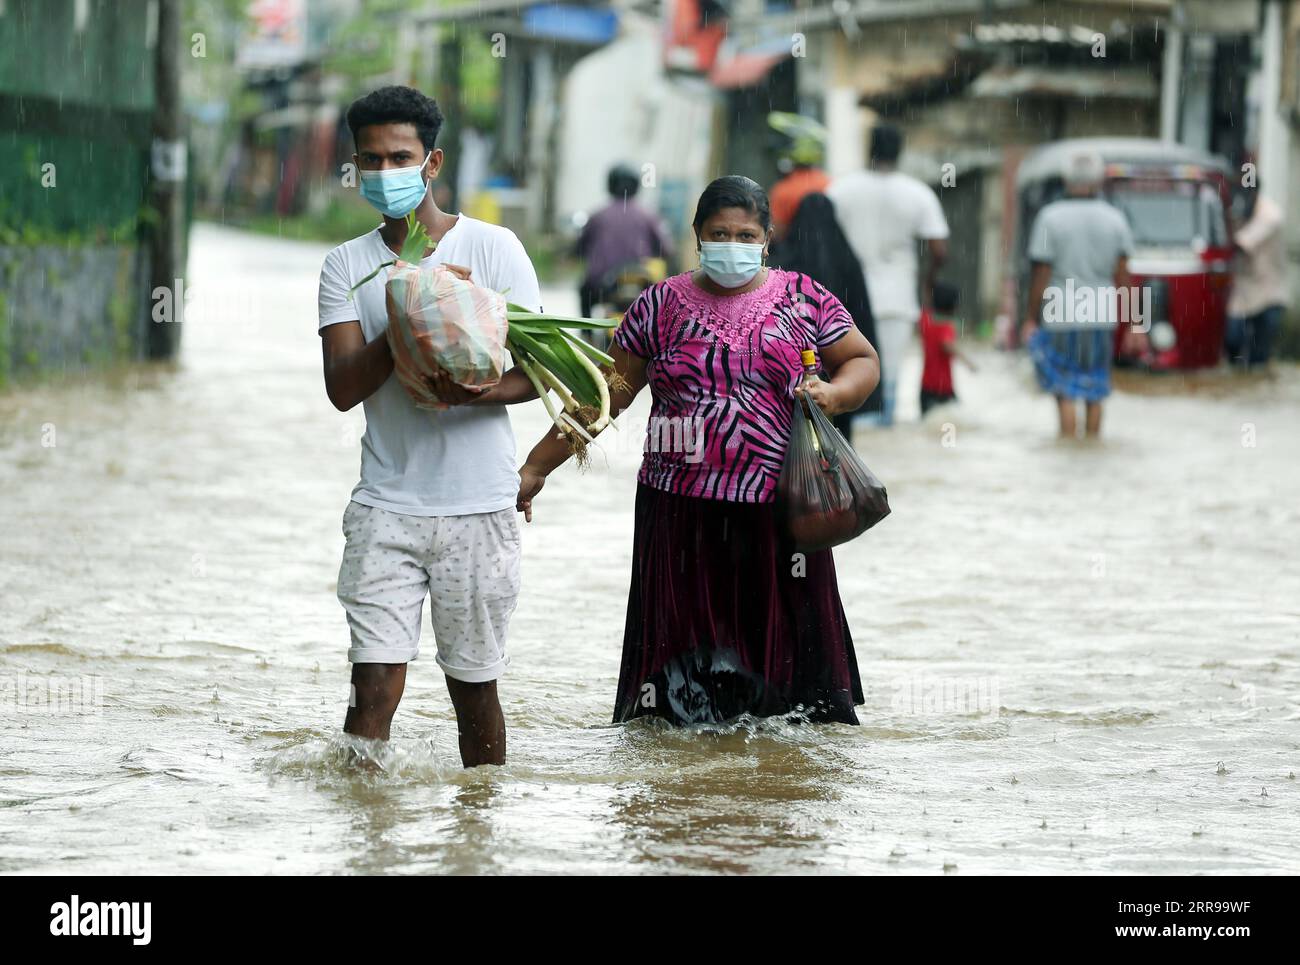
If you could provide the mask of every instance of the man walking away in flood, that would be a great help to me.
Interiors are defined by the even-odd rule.
[[[341,523],[346,541],[337,587],[351,632],[352,694],[343,729],[349,734],[386,740],[404,688],[407,663],[418,656],[423,601],[429,595],[437,664],[443,669],[458,722],[460,752],[465,766],[505,762],[505,727],[495,685],[508,663],[504,638],[519,590],[520,533],[514,507],[518,484],[513,431],[502,404],[534,397],[531,385],[518,369],[511,369],[495,387],[475,393],[441,379],[430,381],[436,395],[455,406],[444,411],[419,410],[397,380],[387,340],[386,272],[380,272],[350,295],[351,288],[381,264],[395,259],[407,234],[406,214],[413,211],[437,248],[421,265],[440,264],[533,310],[541,310],[538,279],[522,244],[508,229],[438,209],[430,189],[445,160],[435,143],[443,118],[437,103],[410,87],[385,87],[355,101],[347,111],[363,197],[383,215],[383,225],[332,250],[325,258],[319,285],[319,322],[327,396],[343,412],[363,402],[366,418],[360,477]]]
[[[922,302],[928,305],[936,272],[946,259],[949,229],[939,201],[931,187],[896,169],[902,146],[902,133],[891,125],[878,125],[872,130],[869,169],[834,179],[825,193],[834,204],[837,218],[863,270],[875,321],[878,351],[881,361],[882,409],[878,423],[891,426],[894,416],[901,361],[918,321]],[[928,269],[918,298],[918,241],[924,242],[928,253]]]
[[[1100,430],[1102,401],[1108,396],[1116,326],[1119,322],[1117,290],[1129,294],[1128,258],[1133,250],[1133,237],[1123,213],[1099,197],[1105,164],[1098,153],[1083,149],[1067,158],[1063,175],[1066,197],[1045,206],[1037,215],[1029,236],[1028,255],[1032,265],[1029,295],[1020,339],[1034,360],[1040,385],[1056,398],[1061,437],[1074,438],[1077,433],[1077,401],[1085,402],[1086,435],[1096,437]],[[1130,311],[1136,311],[1140,300],[1128,297]]]
[[[1268,363],[1288,300],[1285,248],[1282,211],[1274,202],[1260,194],[1257,184],[1243,190],[1244,214],[1243,223],[1236,229],[1234,242],[1238,252],[1228,310],[1228,320],[1225,347],[1229,361],[1247,368]]]

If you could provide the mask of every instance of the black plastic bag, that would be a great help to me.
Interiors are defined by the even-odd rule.
[[[790,441],[777,486],[776,503],[785,533],[797,550],[809,552],[835,546],[857,537],[890,513],[886,489],[816,404],[803,394],[795,398]]]

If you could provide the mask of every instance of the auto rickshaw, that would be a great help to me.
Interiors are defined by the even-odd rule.
[[[1149,289],[1150,317],[1139,320],[1148,327],[1146,345],[1132,355],[1121,352],[1123,325],[1116,332],[1116,360],[1170,371],[1215,366],[1221,358],[1234,251],[1226,212],[1231,204],[1232,170],[1224,158],[1176,143],[1140,138],[1089,138],[1058,141],[1041,146],[1025,157],[1018,170],[1017,296],[1022,318],[1031,268],[1026,251],[1033,220],[1043,206],[1064,196],[1062,172],[1068,159],[1079,150],[1094,150],[1106,164],[1101,196],[1125,214],[1134,238],[1134,251],[1128,262],[1133,286]]]

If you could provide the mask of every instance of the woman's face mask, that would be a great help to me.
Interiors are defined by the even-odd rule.
[[[720,286],[726,288],[739,288],[750,282],[762,267],[764,245],[733,242],[702,242],[700,246],[700,265],[707,276]]]
[[[431,155],[431,151],[419,165],[375,171],[360,170],[360,193],[371,205],[390,218],[402,218],[415,209],[423,199],[429,185],[422,177],[423,168]]]

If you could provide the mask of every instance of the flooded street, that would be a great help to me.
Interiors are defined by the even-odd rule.
[[[835,555],[867,698],[858,727],[751,723],[713,732],[610,725],[630,563],[633,493],[648,397],[622,418],[585,474],[566,466],[550,480],[524,533],[524,589],[511,629],[512,667],[500,686],[510,743],[507,767],[462,771],[449,699],[431,650],[412,666],[383,774],[349,768],[340,730],[348,693],[347,630],[334,590],[343,543],[340,520],[357,475],[362,409],[340,415],[325,398],[316,325],[316,279],[326,247],[197,226],[190,257],[194,303],[179,365],[0,395],[0,707],[0,872],[83,874],[189,873],[772,872],[871,873],[1300,873],[1300,371],[1282,365],[1276,379],[1120,376],[1099,445],[1057,443],[1054,412],[1016,357],[976,349],[979,373],[957,372],[962,405],[916,422],[917,357],[904,377],[904,423],[891,432],[858,431],[857,447],[889,488],[894,515]],[[511,410],[522,456],[547,424],[539,402]],[[45,713],[39,695],[71,684],[90,696],[73,708]],[[547,308],[576,310],[576,293],[549,291]]]

